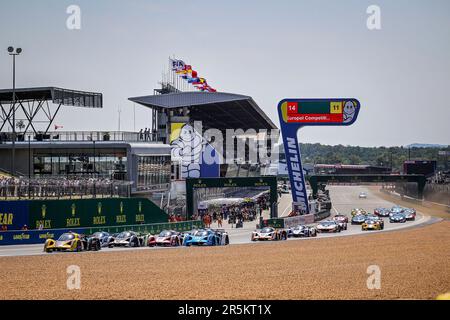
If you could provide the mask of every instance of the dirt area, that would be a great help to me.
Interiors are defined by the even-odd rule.
[[[398,196],[393,195],[383,192],[379,191],[380,187],[372,186],[368,188],[370,188],[371,192],[375,194],[378,197],[383,199],[387,201],[393,202],[399,205],[407,207],[414,207],[417,211],[426,213],[431,216],[447,219],[450,219],[450,212],[448,207],[441,205],[434,204],[426,201],[421,202],[420,204],[416,201],[405,198],[403,200]]]
[[[450,291],[450,221],[443,221],[429,226],[401,231],[358,236],[319,239],[205,248],[186,248],[162,250],[149,249],[108,253],[107,252],[0,258],[0,299],[306,299],[433,299],[439,294]],[[78,265],[81,269],[81,289],[69,291],[66,286],[67,277],[66,268],[70,265]],[[369,290],[366,285],[368,277],[367,268],[371,265],[378,265],[381,271],[381,289]]]

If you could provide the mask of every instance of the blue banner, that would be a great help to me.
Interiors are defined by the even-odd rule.
[[[29,201],[0,201],[0,226],[6,226],[8,230],[21,230],[26,224],[29,228]]]

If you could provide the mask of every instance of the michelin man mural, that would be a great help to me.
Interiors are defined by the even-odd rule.
[[[206,143],[201,135],[199,135],[190,124],[186,124],[181,127],[179,135],[171,144],[172,148],[171,153],[172,159],[180,161],[181,164],[182,178],[199,178],[201,174],[201,161],[203,149]]]
[[[343,121],[344,123],[348,123],[352,121],[356,114],[356,106],[353,101],[349,101],[345,102],[343,110]]]

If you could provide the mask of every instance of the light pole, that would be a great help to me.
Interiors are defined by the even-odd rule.
[[[11,46],[7,49],[9,55],[13,57],[13,96],[12,103],[13,111],[12,118],[13,116],[12,123],[13,134],[12,139],[12,158],[11,169],[11,173],[14,177],[15,173],[15,142],[16,138],[15,121],[15,102],[16,98],[15,89],[15,57],[21,53],[23,49],[19,48],[15,48]]]

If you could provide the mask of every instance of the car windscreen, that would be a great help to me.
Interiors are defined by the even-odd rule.
[[[165,230],[167,231],[163,231],[158,235],[161,237],[170,237],[172,234],[172,232],[170,231]]]
[[[204,230],[200,231],[198,231],[194,233],[194,235],[200,237],[208,235],[208,232]]]
[[[131,233],[129,232],[124,232],[120,233],[117,237],[118,238],[126,238],[131,236]]]
[[[261,233],[269,233],[273,231],[273,229],[271,228],[263,228],[261,231]]]
[[[62,234],[59,238],[58,240],[61,241],[69,241],[74,239],[76,237],[72,234]]]

